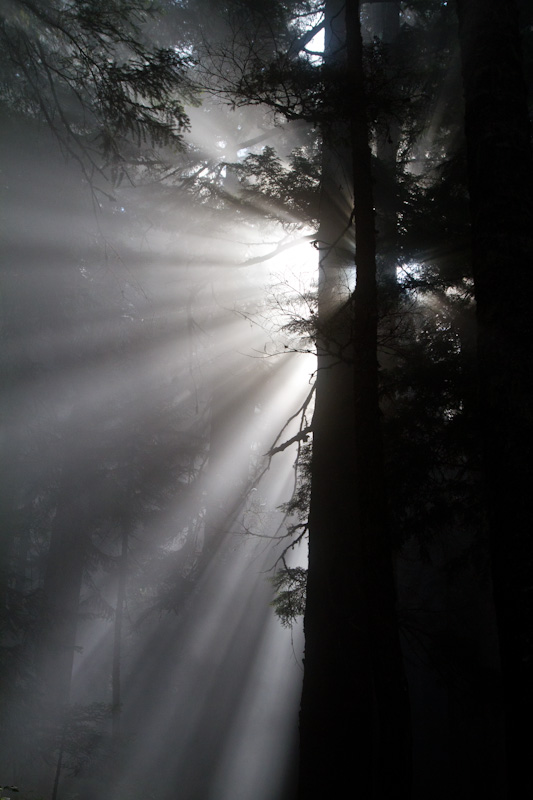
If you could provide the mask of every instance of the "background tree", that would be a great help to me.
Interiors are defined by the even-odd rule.
[[[533,160],[527,98],[523,72],[517,6],[512,2],[484,4],[458,2],[465,102],[465,126],[468,154],[468,177],[472,223],[472,257],[477,313],[481,427],[483,432],[487,519],[491,538],[492,569],[503,672],[503,693],[506,717],[508,793],[510,797],[532,784],[527,763],[532,744],[527,723],[533,700],[531,689],[531,631],[533,609],[530,601],[533,558],[530,533],[531,517],[528,500],[529,455],[533,441],[529,397],[533,360],[531,348],[531,318],[527,303],[532,289]]]

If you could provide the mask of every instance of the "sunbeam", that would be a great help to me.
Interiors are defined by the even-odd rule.
[[[51,601],[67,579],[71,596],[80,595],[75,626],[68,635],[63,619],[46,621],[35,652],[47,676],[60,669],[66,655],[49,644],[60,636],[74,661],[69,686],[54,682],[60,703],[85,716],[71,743],[59,744],[66,721],[37,719],[27,752],[35,755],[34,767],[12,775],[27,790],[94,793],[112,797],[179,797],[185,800],[279,800],[292,784],[301,670],[301,632],[282,628],[270,605],[274,593],[269,581],[281,553],[289,544],[286,515],[280,509],[294,491],[294,446],[267,457],[273,443],[293,438],[302,423],[297,416],[284,428],[308,395],[315,357],[297,353],[300,333],[283,331],[306,294],[309,303],[316,252],[309,243],[313,231],[265,218],[253,201],[231,218],[213,194],[203,196],[202,177],[239,203],[239,185],[221,165],[262,149],[245,141],[281,135],[261,111],[239,115],[239,125],[217,104],[191,110],[192,127],[186,142],[196,161],[197,200],[189,206],[186,191],[163,185],[157,200],[151,185],[117,187],[112,201],[88,186],[74,162],[65,164],[52,139],[10,138],[13,156],[4,166],[4,183],[17,188],[5,216],[5,289],[10,298],[4,356],[12,378],[5,405],[8,427],[5,444],[16,465],[12,482],[18,516],[30,519],[20,563],[19,586],[41,580]],[[42,696],[52,709],[45,676],[27,714],[38,714]],[[70,561],[52,565],[55,540],[71,550]],[[114,724],[96,722],[96,702],[108,709]],[[284,302],[274,300],[283,282]]]

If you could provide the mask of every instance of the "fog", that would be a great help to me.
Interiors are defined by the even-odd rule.
[[[498,798],[529,777],[523,720],[527,720],[530,610],[521,602],[530,589],[526,498],[528,401],[526,335],[505,343],[501,331],[527,329],[529,201],[526,172],[512,180],[496,157],[529,140],[525,124],[491,98],[492,123],[464,125],[489,72],[509,102],[519,101],[518,38],[499,32],[495,7],[483,20],[478,4],[251,0],[161,0],[153,14],[144,0],[8,0],[0,10],[0,449],[0,800],[294,800],[294,796],[342,797],[346,787],[366,798]],[[526,78],[531,83],[531,21],[523,3],[501,4],[503,17],[521,5]],[[456,13],[462,7],[480,18],[466,27]],[[476,270],[492,276],[483,299]],[[490,29],[496,43],[487,59],[483,36]],[[478,349],[487,322],[487,353]],[[302,619],[304,604],[306,648],[304,672]]]
[[[183,800],[279,800],[292,792],[302,663],[301,627],[283,628],[270,605],[275,592],[270,581],[284,556],[291,564],[305,564],[305,546],[290,549],[289,518],[280,508],[293,493],[295,444],[269,458],[266,453],[298,432],[315,365],[297,333],[284,330],[311,284],[316,255],[301,229],[287,230],[254,212],[226,213],[222,202],[182,186],[142,181],[117,187],[87,182],[74,159],[65,158],[51,133],[42,126],[5,126],[3,149],[3,369],[5,554],[15,547],[8,578],[13,625],[5,640],[12,663],[4,706],[9,728],[2,730],[1,780],[31,797],[179,798]],[[191,110],[192,126],[186,142],[213,180],[232,185],[217,168],[227,154],[223,127],[235,140],[236,116],[218,105]],[[273,127],[271,120],[258,111],[237,121],[242,140],[271,131],[276,138],[297,138]],[[175,169],[186,171],[187,153],[175,155]],[[291,245],[272,256],[280,241]]]

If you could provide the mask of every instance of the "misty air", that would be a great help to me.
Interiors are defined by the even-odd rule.
[[[533,554],[531,492],[533,349],[533,147],[533,10],[527,0],[132,0],[1,0],[0,5],[0,367],[0,800],[392,800],[509,800],[533,793]]]

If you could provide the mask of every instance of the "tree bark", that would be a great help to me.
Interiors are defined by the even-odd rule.
[[[339,115],[335,122],[322,125],[323,148],[320,205],[320,226],[318,235],[319,275],[316,400],[313,421],[313,437],[308,574],[304,623],[305,641],[304,677],[300,714],[300,754],[299,799],[314,796],[339,797],[346,793],[346,785],[357,788],[362,797],[372,797],[373,725],[372,676],[364,600],[361,542],[356,533],[357,517],[353,496],[355,481],[354,393],[349,282],[353,282],[354,259],[353,246],[351,164],[349,120]],[[330,81],[339,85],[346,80],[346,24],[343,0],[330,0],[326,4],[325,37],[325,66],[330,72]]]
[[[378,727],[378,740],[375,785],[375,797],[409,797],[411,784],[411,743],[407,687],[404,674],[396,611],[396,597],[384,475],[384,463],[379,401],[378,346],[378,303],[376,257],[376,236],[371,159],[364,80],[363,51],[359,14],[359,3],[355,0],[346,0],[347,46],[349,82],[353,89],[350,119],[354,201],[356,284],[353,298],[355,465],[355,485],[358,531],[363,543],[364,581]]]
[[[306,609],[304,621],[305,641],[304,679],[300,715],[300,800],[313,796],[342,797],[349,788],[365,798],[409,797],[410,774],[408,710],[396,619],[392,560],[386,520],[378,390],[375,233],[369,137],[365,108],[358,1],[329,0],[326,4],[325,62],[333,81],[344,88],[345,107],[334,123],[323,127],[323,171],[321,193],[321,222],[318,240],[320,258],[318,366],[313,433],[312,485],[309,527],[309,562]],[[354,264],[352,209],[356,225],[355,259],[357,284],[351,297],[346,284],[347,267]]]

